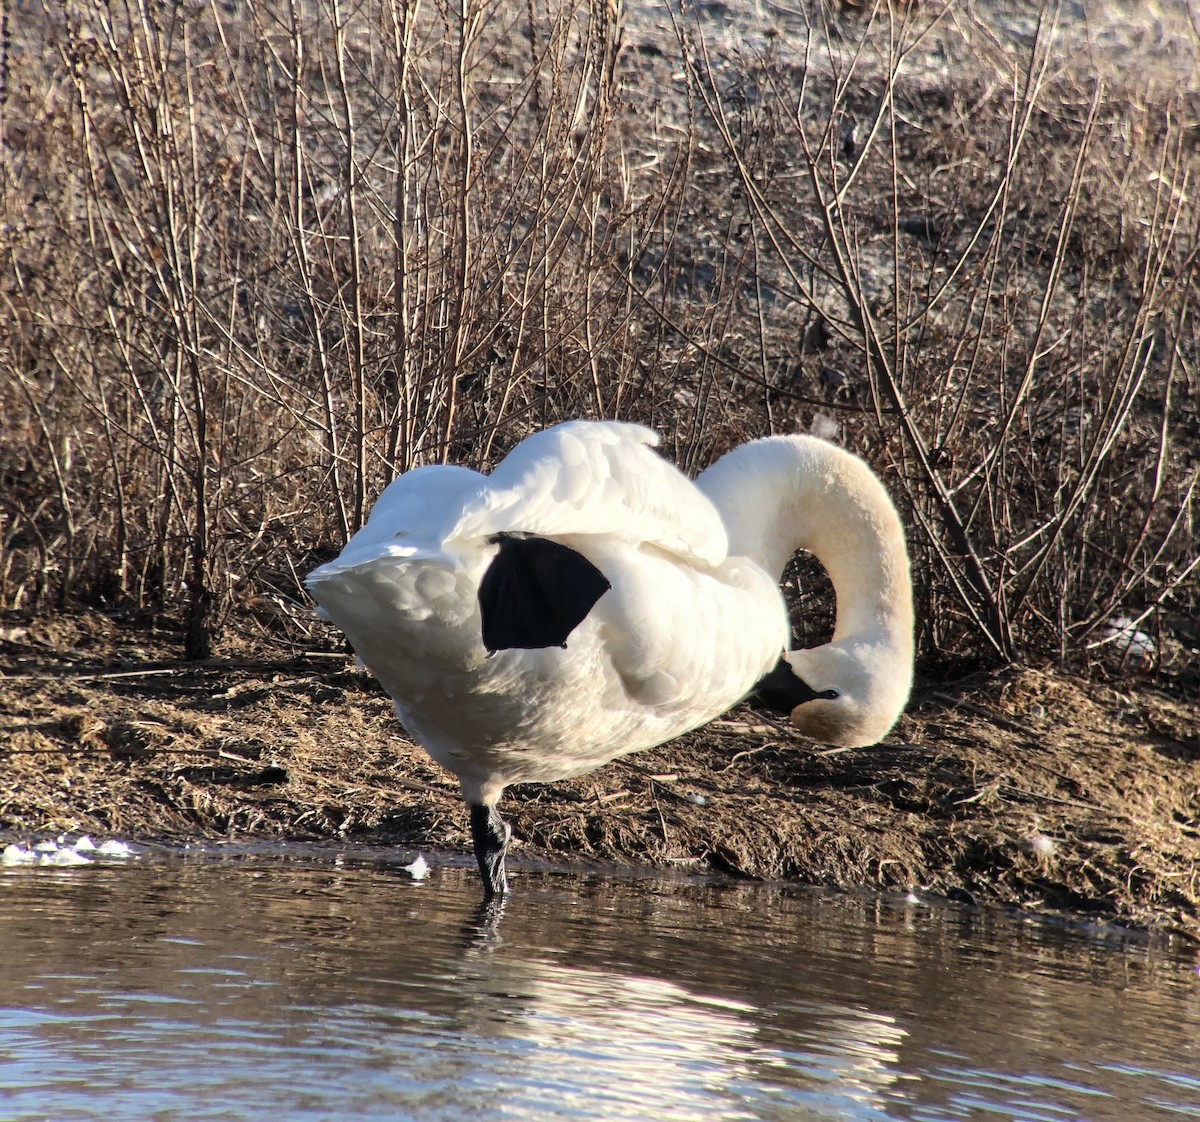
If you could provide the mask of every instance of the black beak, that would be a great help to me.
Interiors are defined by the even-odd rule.
[[[757,683],[748,698],[751,703],[774,713],[789,715],[799,705],[816,699],[834,700],[839,696],[836,690],[815,691],[796,674],[789,663],[782,656],[774,668]]]

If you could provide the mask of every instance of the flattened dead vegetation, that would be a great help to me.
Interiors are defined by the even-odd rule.
[[[1027,667],[920,692],[889,742],[871,749],[832,750],[801,738],[744,706],[691,736],[570,782],[513,788],[503,806],[514,828],[516,857],[706,869],[847,888],[917,889],[968,901],[1067,913],[1200,939],[1200,722],[1180,683],[1103,684]],[[465,816],[454,780],[403,737],[386,696],[339,651],[276,659],[256,653],[199,663],[177,662],[178,635],[120,629],[103,615],[48,618],[7,631],[0,653],[0,829],[7,839],[76,831],[146,840],[249,838],[341,839],[469,853]]]

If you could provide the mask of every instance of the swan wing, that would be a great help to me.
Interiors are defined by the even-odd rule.
[[[443,540],[476,539],[502,533],[520,533],[553,538],[592,536],[654,546],[686,560],[713,567],[724,561],[728,546],[724,524],[715,506],[677,469],[652,450],[659,442],[658,435],[643,426],[618,422],[571,421],[531,435],[514,448],[447,524]]]

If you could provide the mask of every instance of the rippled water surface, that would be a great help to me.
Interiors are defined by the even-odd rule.
[[[515,894],[499,919],[479,914],[477,879],[467,869],[436,866],[422,883],[383,861],[309,855],[187,859],[148,857],[114,866],[6,869],[0,875],[0,1117],[6,1119],[648,1119],[1107,1119],[1200,1118],[1200,983],[1193,960],[1131,943],[945,907],[822,895],[776,887],[520,871]]]

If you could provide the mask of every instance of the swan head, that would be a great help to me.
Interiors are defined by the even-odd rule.
[[[820,647],[788,652],[784,657],[792,672],[815,695],[791,709],[790,722],[801,732],[823,743],[847,747],[861,747],[875,744],[890,731],[905,707],[912,685],[912,660],[888,644],[857,641],[837,641]]]

